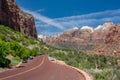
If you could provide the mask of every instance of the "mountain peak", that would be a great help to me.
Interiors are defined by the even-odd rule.
[[[75,30],[80,29],[76,26],[71,29]]]
[[[80,29],[83,30],[89,30],[90,32],[94,32],[94,31],[93,27],[88,26],[84,26]]]
[[[97,25],[99,26],[95,28],[95,31],[105,31],[110,29],[114,24],[113,22],[106,22],[102,25]]]
[[[70,33],[79,29],[78,27],[74,27],[70,29],[69,29],[65,32],[66,34]]]

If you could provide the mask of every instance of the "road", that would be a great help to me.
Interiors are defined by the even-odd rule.
[[[2,73],[0,73],[0,80],[86,80],[83,74],[78,71],[77,70],[67,66],[63,65],[57,64],[53,62],[48,59],[48,56],[44,55],[40,56],[39,56],[33,59],[34,60],[29,60],[28,63],[25,63],[21,64],[21,66],[12,70],[7,71]]]

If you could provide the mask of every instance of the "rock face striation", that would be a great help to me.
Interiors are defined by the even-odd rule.
[[[96,53],[109,54],[115,55],[119,55],[120,57],[120,24],[116,24],[118,25],[115,25],[109,29],[106,35],[105,34],[105,38],[103,44],[100,44],[100,46],[98,46],[95,50]]]
[[[119,55],[120,55],[120,24],[115,24],[112,22],[107,22],[102,25],[97,26],[99,27],[93,28],[89,26],[85,26],[79,29],[72,29],[65,32],[59,36],[58,36],[54,38],[50,41],[49,40],[50,45],[60,48],[64,48],[62,47],[69,49],[83,50],[87,51],[91,53],[97,53],[104,54],[108,55],[106,54],[111,54],[115,52]]]
[[[0,24],[3,24],[12,28],[15,30],[22,32],[29,36],[31,36],[35,38],[37,38],[37,33],[35,25],[34,18],[31,14],[26,13],[21,10],[16,3],[15,0],[0,0]]]

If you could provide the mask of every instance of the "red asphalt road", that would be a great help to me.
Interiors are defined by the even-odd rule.
[[[0,73],[0,80],[85,80],[85,78],[81,73],[76,70],[72,68],[67,66],[54,63],[50,61],[49,60],[47,56],[43,55],[41,56],[39,56],[33,59],[34,60],[29,60],[28,63],[21,64],[21,67],[13,69],[14,70],[5,71],[7,72]]]

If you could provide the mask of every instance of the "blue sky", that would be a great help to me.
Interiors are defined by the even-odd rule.
[[[100,24],[102,24],[106,21],[112,21],[117,24],[120,23],[120,0],[36,0],[38,1],[32,0],[28,0],[30,1],[24,0],[16,0],[17,4],[21,7],[21,9],[32,14],[35,18],[36,27],[37,27],[38,34],[42,34],[49,35],[60,33],[66,30],[74,27],[75,26],[79,27],[79,28],[83,26],[91,26],[95,27]]]

